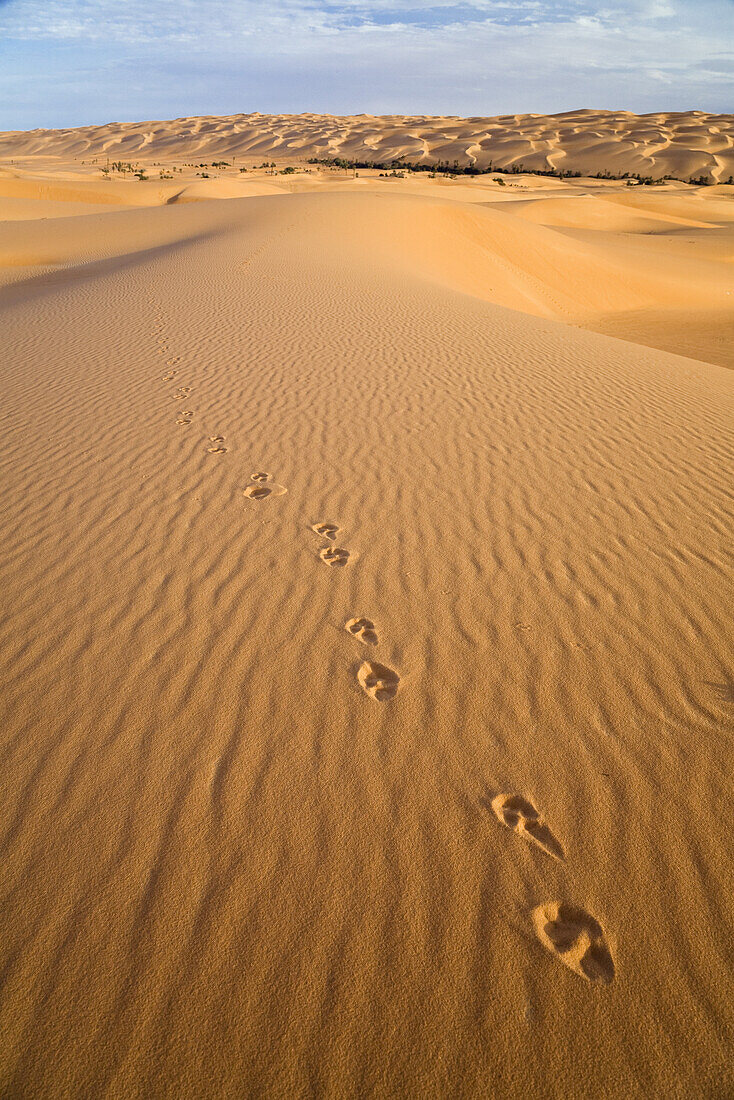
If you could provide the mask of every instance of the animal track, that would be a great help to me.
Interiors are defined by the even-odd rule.
[[[601,925],[590,915],[580,908],[563,903],[554,902],[534,909],[533,917],[536,933],[542,944],[572,970],[589,981],[610,984],[615,978],[615,965]]]
[[[219,436],[215,437],[209,437],[209,441],[211,445],[207,449],[209,453],[215,454],[226,453],[227,448],[221,445],[224,443],[224,437]]]
[[[365,644],[374,645],[378,645],[378,639],[374,623],[370,620],[365,618],[351,618],[345,625],[345,629],[359,640]]]
[[[244,490],[244,494],[248,499],[257,500],[263,500],[271,496],[279,496],[284,494],[288,491],[284,486],[276,484],[265,485],[260,480],[258,483],[249,486]],[[251,475],[254,481],[271,475]]]
[[[179,425],[190,424],[193,416],[193,411],[182,411],[178,414],[178,418],[176,422]]]
[[[314,524],[311,529],[319,535],[332,541],[334,540],[339,529],[337,525],[329,523],[320,523],[318,524]]]
[[[266,472],[258,472],[251,475],[251,480],[255,482],[261,483],[266,482],[270,479],[271,475]]]
[[[167,382],[172,381],[178,371],[170,371],[168,374],[162,377],[162,381]]]
[[[178,392],[174,395],[174,399],[179,400],[185,399],[189,395],[191,391],[191,387],[180,387]]]
[[[491,806],[496,816],[501,823],[537,845],[548,854],[558,859],[564,859],[564,851],[550,829],[542,820],[541,815],[531,802],[518,795],[499,794],[491,801]]]
[[[397,693],[400,678],[394,671],[383,665],[376,662],[364,661],[357,672],[358,682],[367,695],[376,700],[383,701],[392,699]]]
[[[343,567],[348,563],[350,555],[349,551],[343,548],[329,546],[322,548],[319,552],[319,556],[324,562],[333,567]]]

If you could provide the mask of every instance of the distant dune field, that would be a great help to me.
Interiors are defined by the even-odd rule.
[[[617,176],[627,173],[725,182],[734,172],[734,115],[714,115],[698,111],[637,115],[627,112],[580,110],[557,115],[513,115],[494,117],[371,116],[267,115],[259,114],[187,118],[159,122],[117,123],[64,130],[0,133],[0,159],[13,156],[97,157],[158,159],[181,156],[204,158],[239,156],[282,159],[339,157],[367,161],[387,161],[401,157],[412,163],[445,161],[485,168],[491,163],[498,168],[523,167],[528,170],[555,170],[593,174],[607,172]]]
[[[305,155],[416,152],[430,130],[430,155],[467,156],[490,120],[266,119],[261,116],[4,136],[0,152],[0,428],[0,763],[0,1095],[14,1100],[425,1097],[579,1100],[716,1100],[733,1095],[731,762],[733,725],[734,245],[734,187],[517,176],[462,178],[306,167]],[[563,118],[501,120],[507,129],[563,130],[553,147],[592,164],[653,164],[728,175],[724,120],[694,114],[648,119],[579,111]],[[141,168],[103,176],[107,153]],[[256,167],[293,158],[294,173]]]

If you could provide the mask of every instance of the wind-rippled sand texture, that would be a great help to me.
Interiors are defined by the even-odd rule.
[[[60,130],[9,131],[0,133],[0,156],[123,157],[162,158],[184,151],[192,157],[253,156],[262,158],[339,157],[374,162],[403,157],[407,162],[443,162],[501,168],[523,165],[526,170],[635,173],[645,176],[703,177],[710,182],[725,182],[734,171],[734,115],[699,111],[661,112],[639,115],[630,112],[580,109],[555,115],[519,114],[490,117],[285,115],[247,114],[183,118],[167,121],[117,123]]]
[[[0,1035],[2,1093],[14,1097],[391,1096],[722,1097],[731,1092],[731,721],[734,692],[731,634],[732,374],[722,368],[600,336],[488,303],[389,251],[410,216],[406,203],[366,196],[298,195],[111,215],[134,234],[145,217],[161,246],[14,288],[1,308],[5,382],[0,488],[3,683],[0,737],[3,782]],[[175,213],[179,243],[162,241]]]

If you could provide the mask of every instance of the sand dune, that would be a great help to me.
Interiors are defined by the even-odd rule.
[[[10,1097],[487,1096],[721,1097],[732,1093],[731,923],[734,874],[727,819],[731,802],[733,377],[690,332],[691,359],[573,327],[666,316],[668,337],[693,317],[721,334],[732,321],[727,188],[663,190],[653,199],[608,189],[478,183],[252,175],[248,197],[190,175],[138,185],[130,204],[81,198],[8,193],[4,202],[49,202],[53,217],[0,222],[0,310],[5,360],[0,481],[3,688],[0,715],[5,810],[1,835],[0,1091]],[[88,178],[65,162],[53,178]]]
[[[210,159],[215,157],[264,158],[295,161],[308,157],[341,157],[371,161],[388,161],[399,156],[414,162],[456,161],[484,168],[490,163],[501,169],[521,165],[530,170],[559,170],[589,174],[608,171],[620,176],[626,172],[656,177],[672,175],[686,180],[694,176],[721,183],[734,173],[734,116],[696,111],[643,115],[621,112],[579,110],[557,115],[519,115],[469,118],[410,116],[243,115],[185,118],[162,122],[118,123],[64,130],[0,133],[0,158],[18,157],[107,158],[158,160],[169,158]]]
[[[561,191],[525,185],[501,188],[461,183],[455,188],[438,181],[410,178],[386,185],[374,176],[344,181],[326,174],[285,179],[253,174],[250,180],[182,177],[175,183],[121,183],[113,193],[119,201],[130,187],[134,193],[133,207],[76,201],[81,194],[105,193],[110,183],[87,178],[85,192],[33,176],[13,179],[12,196],[0,197],[0,214],[10,202],[8,221],[0,222],[0,284],[55,280],[65,268],[126,257],[202,235],[228,232],[240,219],[238,205],[214,201],[246,195],[260,218],[282,217],[278,204],[285,199],[317,249],[324,235],[339,231],[339,256],[357,264],[365,248],[388,269],[511,308],[559,320],[726,365],[734,365],[734,204],[729,196],[715,197],[719,189],[691,189],[682,197],[678,191],[627,201],[620,189],[596,188],[601,194],[583,193],[578,184]],[[38,194],[46,194],[50,217],[39,218]],[[65,217],[63,195],[75,216]],[[197,213],[180,209],[197,202]],[[27,182],[29,198],[23,199],[22,184]]]

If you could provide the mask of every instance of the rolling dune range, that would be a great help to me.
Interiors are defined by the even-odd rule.
[[[671,185],[652,191],[584,181],[380,179],[376,173],[200,178],[103,182],[93,166],[28,158],[0,167],[0,307],[4,355],[0,484],[3,684],[0,716],[5,812],[0,839],[0,1091],[11,1097],[393,1096],[722,1097],[732,1093],[731,935],[734,867],[728,835],[734,663],[731,640],[733,432],[731,188]]]
[[[734,115],[713,115],[699,111],[638,115],[628,112],[580,110],[557,115],[518,115],[468,118],[420,116],[243,115],[185,118],[161,122],[119,123],[62,130],[0,133],[0,157],[96,157],[160,159],[184,154],[192,158],[244,156],[283,160],[312,157],[338,157],[383,162],[402,156],[409,162],[457,161],[462,165],[504,168],[521,165],[528,170],[556,169],[591,174],[607,172],[617,175],[636,172],[644,176],[702,177],[713,182],[726,182],[734,172]]]
[[[406,171],[403,178],[384,178],[376,171],[347,172],[304,167],[293,176],[257,168],[257,161],[201,172],[183,160],[138,162],[150,178],[140,183],[116,172],[104,180],[95,162],[33,157],[0,164],[0,284],[16,283],[122,253],[129,255],[187,236],[186,214],[102,219],[132,209],[180,205],[226,199],[321,193],[401,197],[407,217],[383,234],[379,219],[367,214],[351,228],[357,234],[360,224],[375,254],[384,248],[421,262],[425,274],[485,300],[695,358],[734,367],[734,186],[694,187],[673,182],[653,188],[589,179],[560,180],[524,174],[505,178],[450,178]]]

